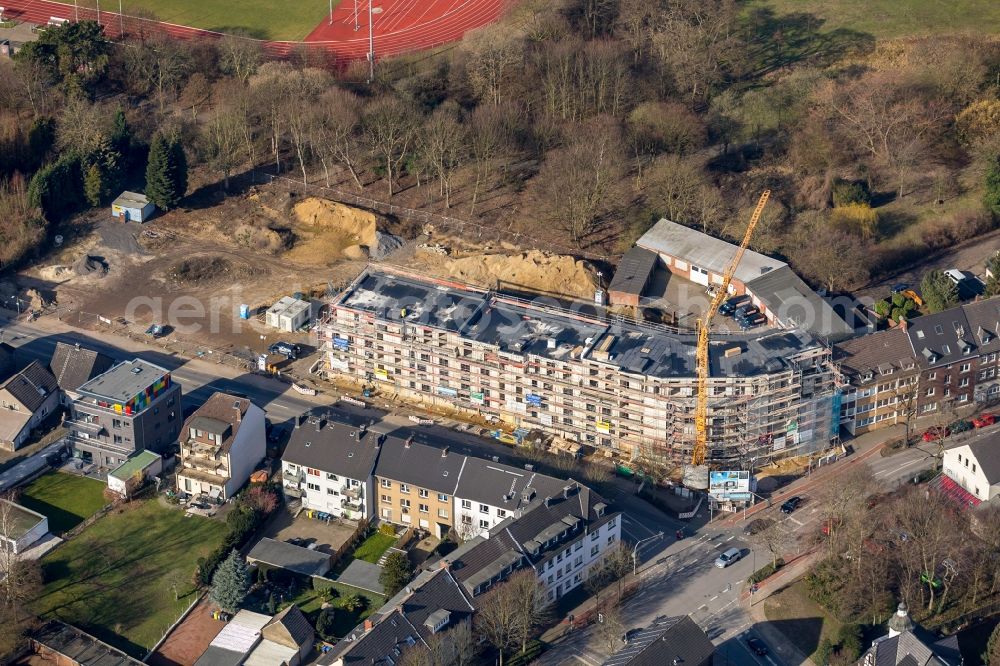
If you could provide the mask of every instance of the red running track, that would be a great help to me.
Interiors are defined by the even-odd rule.
[[[382,11],[374,14],[373,28],[376,57],[383,58],[435,47],[458,40],[467,32],[493,22],[501,16],[506,8],[508,0],[358,0],[356,17],[354,0],[341,0],[331,20],[326,19],[307,36],[304,42],[282,41],[264,41],[263,46],[268,55],[285,58],[298,48],[318,49],[327,53],[336,64],[343,65],[350,61],[366,59],[368,51],[368,1]],[[102,11],[99,19],[109,37],[118,38],[123,30],[127,35],[158,30],[180,39],[221,37],[220,33],[174,24]],[[21,21],[44,24],[52,17],[97,20],[97,11],[82,8],[76,9],[71,5],[51,0],[3,0],[6,16]]]

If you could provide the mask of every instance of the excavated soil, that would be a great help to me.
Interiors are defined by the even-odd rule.
[[[401,245],[399,238],[379,230],[379,219],[374,213],[325,199],[310,197],[295,204],[292,208],[296,238],[294,245],[285,255],[289,260],[309,264],[327,264],[340,258],[359,259],[371,257],[377,260],[385,257]]]

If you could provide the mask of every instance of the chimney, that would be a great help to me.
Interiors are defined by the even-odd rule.
[[[316,421],[316,431],[318,432],[322,430],[324,423],[324,419],[322,418],[317,418]]]
[[[373,620],[369,619],[365,619],[364,624],[364,629],[366,632],[372,630],[374,626]]]
[[[448,455],[449,449],[447,446],[442,449],[441,457],[444,458]]]
[[[413,439],[412,435],[405,440],[404,447],[407,449],[409,449],[412,443]]]
[[[903,317],[901,317],[898,325],[900,329],[905,333],[908,329],[908,324],[907,320]]]
[[[562,490],[562,494],[564,499],[568,499],[570,497],[572,489],[572,486],[568,485],[564,486]]]
[[[439,568],[442,569],[447,569],[449,568],[449,564],[446,558],[442,558],[439,562]]]

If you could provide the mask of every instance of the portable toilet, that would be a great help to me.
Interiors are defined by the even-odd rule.
[[[147,221],[155,211],[155,205],[150,202],[144,194],[125,191],[112,203],[112,215],[124,222],[136,222],[143,223]]]

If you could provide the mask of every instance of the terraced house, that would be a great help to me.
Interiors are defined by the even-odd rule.
[[[696,380],[695,335],[619,318],[605,319],[589,311],[569,311],[548,302],[530,302],[461,284],[370,267],[330,304],[330,315],[317,327],[328,374],[379,385],[383,391],[428,403],[438,403],[501,419],[517,427],[535,428],[602,450],[606,456],[627,458],[644,448],[681,460],[688,460],[693,445]],[[710,344],[709,461],[734,461],[749,452],[757,456],[826,449],[837,430],[834,377],[829,348],[801,329],[715,336]]]

